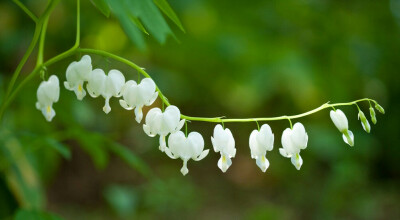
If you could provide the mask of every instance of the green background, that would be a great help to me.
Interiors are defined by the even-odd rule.
[[[177,105],[183,114],[190,116],[261,117],[298,114],[315,108],[326,102],[346,102],[366,97],[376,99],[386,110],[386,115],[377,114],[378,124],[372,125],[371,134],[366,134],[357,118],[357,108],[353,106],[340,108],[347,114],[350,129],[355,134],[355,146],[351,148],[343,142],[342,137],[329,118],[329,109],[294,121],[303,123],[309,136],[308,147],[301,154],[304,161],[301,171],[297,171],[287,158],[283,158],[278,151],[282,131],[290,125],[287,121],[269,122],[275,136],[274,150],[266,155],[271,164],[266,173],[262,173],[250,156],[248,141],[251,131],[258,126],[254,123],[226,123],[233,133],[238,151],[231,167],[224,175],[217,167],[218,154],[212,151],[202,162],[189,161],[189,174],[183,177],[179,171],[183,162],[172,160],[158,150],[158,138],[149,138],[135,121],[133,112],[122,109],[115,98],[111,99],[112,111],[107,115],[101,110],[105,99],[86,96],[83,101],[78,101],[74,93],[61,88],[60,101],[54,105],[57,116],[49,124],[35,107],[36,90],[41,80],[39,76],[25,87],[8,110],[1,125],[0,166],[0,218],[10,218],[20,209],[16,217],[27,219],[35,215],[52,219],[59,217],[67,219],[175,219],[179,218],[208,219],[400,219],[399,126],[400,0],[380,1],[359,0],[345,1],[322,0],[254,1],[169,0],[185,28],[186,34],[168,20],[177,40],[170,36],[164,44],[149,36],[145,37],[146,49],[140,49],[130,41],[113,15],[109,18],[105,17],[86,0],[81,3],[81,47],[105,50],[122,56],[145,68],[172,104]],[[0,6],[0,97],[3,96],[11,75],[30,42],[34,28],[33,22],[11,1],[1,1]],[[45,60],[71,48],[75,38],[75,1],[61,1],[50,18],[45,48]],[[92,55],[93,68],[102,68],[107,71],[114,68],[121,70],[128,79],[137,79],[137,72],[125,65],[101,56]],[[204,136],[206,148],[213,150],[210,139],[215,123],[191,122],[188,126],[189,131],[198,131]],[[80,58],[79,54],[48,67],[48,74],[57,74],[61,81],[65,81],[65,71],[69,63]],[[28,7],[38,14],[44,9],[46,1],[26,1]],[[34,67],[36,61],[31,58],[23,71],[22,78]],[[359,105],[369,119],[368,103]],[[161,105],[159,98],[152,107]]]

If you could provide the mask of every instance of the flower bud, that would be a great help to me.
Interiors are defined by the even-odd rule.
[[[370,114],[371,120],[373,123],[374,124],[378,123],[377,122],[376,115],[373,107],[372,106],[368,109],[370,110]]]
[[[375,103],[375,107],[380,113],[385,114],[385,111],[382,106],[381,106],[377,103]]]
[[[358,116],[359,120],[361,120],[362,126],[364,130],[368,133],[370,133],[370,130],[371,128],[369,123],[363,112],[360,109]]]

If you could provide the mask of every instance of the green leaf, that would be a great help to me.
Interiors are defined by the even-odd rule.
[[[144,25],[151,35],[153,35],[156,40],[161,43],[165,43],[166,39],[168,35],[173,35],[173,34],[161,13],[156,6],[153,1],[147,0],[119,0],[125,6],[129,13],[129,14],[134,16],[140,19],[143,25]]]
[[[16,213],[14,217],[14,220],[61,220],[63,219],[51,213],[46,212],[42,211],[34,210],[29,210],[19,209]]]
[[[134,16],[131,16],[132,22],[144,33],[148,35],[149,35],[149,34],[144,27],[138,18]]]
[[[136,170],[141,173],[144,177],[150,178],[154,175],[148,165],[131,151],[126,147],[120,144],[116,143],[112,141],[109,141],[109,145],[108,146],[109,150],[126,162],[130,167]]]
[[[46,139],[45,137],[45,141],[48,145],[49,146],[56,150],[56,151],[62,155],[65,159],[69,160],[71,157],[71,152],[69,148],[65,145],[52,138],[47,137]]]
[[[167,1],[168,0],[153,0],[154,2],[163,12],[165,14],[180,28],[184,33],[185,31],[185,30],[178,17],[173,10]]]
[[[45,201],[45,195],[36,170],[25,152],[18,139],[3,131],[0,135],[0,154],[2,163],[1,170],[4,174],[8,186],[21,207],[39,209],[44,207]]]
[[[129,16],[125,6],[121,4],[121,0],[110,0],[108,1],[112,11],[118,19],[123,29],[128,36],[130,40],[136,44],[139,48],[140,49],[144,49],[145,47],[145,42],[143,36],[140,31],[137,27],[137,24],[133,23],[132,18],[133,16]]]
[[[91,3],[103,14],[107,17],[111,16],[110,15],[110,9],[108,5],[105,0],[90,0]]]

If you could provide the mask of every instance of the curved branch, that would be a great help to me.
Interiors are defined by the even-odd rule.
[[[32,12],[22,3],[18,0],[13,0],[13,2],[23,10],[36,24],[38,21],[38,17],[37,19],[36,15],[32,14],[34,13]]]

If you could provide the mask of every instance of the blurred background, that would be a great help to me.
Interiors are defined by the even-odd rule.
[[[266,173],[262,173],[251,158],[248,143],[249,133],[258,126],[254,123],[225,124],[233,133],[238,151],[229,170],[224,174],[217,167],[219,154],[212,152],[201,162],[189,161],[189,174],[184,177],[180,174],[181,160],[172,160],[158,150],[158,138],[149,138],[135,121],[133,111],[126,111],[120,107],[116,98],[111,99],[112,111],[107,115],[101,110],[105,99],[86,96],[83,101],[78,101],[74,93],[61,88],[60,101],[54,105],[57,115],[49,124],[39,110],[35,110],[36,90],[41,80],[38,76],[26,86],[7,111],[1,126],[0,165],[0,217],[26,219],[30,216],[45,216],[49,218],[82,219],[332,219],[400,219],[399,123],[400,73],[400,0],[367,1],[363,0],[343,1],[321,0],[255,1],[169,0],[187,33],[166,19],[176,38],[168,37],[163,45],[150,36],[145,36],[145,47],[139,47],[129,39],[114,16],[106,18],[88,0],[82,0],[81,7],[82,47],[105,50],[125,57],[146,69],[172,104],[177,105],[183,114],[193,116],[260,117],[298,114],[315,108],[326,102],[347,102],[366,97],[375,99],[387,110],[385,115],[377,114],[378,124],[372,125],[371,134],[366,134],[357,118],[357,108],[353,106],[341,107],[348,117],[350,130],[355,134],[355,146],[351,148],[343,142],[342,137],[329,118],[329,109],[295,121],[303,123],[309,136],[308,148],[301,153],[304,163],[298,172],[288,159],[281,156],[278,150],[282,131],[289,126],[287,121],[269,122],[275,135],[274,150],[266,155],[271,164]],[[11,1],[0,1],[0,97],[3,96],[12,74],[31,40],[34,29],[34,23]],[[61,1],[50,18],[45,48],[45,60],[65,51],[73,45],[75,36],[75,1]],[[137,79],[137,72],[125,65],[101,56],[92,55],[93,67],[108,70],[115,68],[122,71],[128,79]],[[193,122],[188,124],[188,131],[199,131],[204,136],[206,148],[213,150],[210,139],[215,123]],[[48,67],[48,74],[57,74],[64,82],[66,68],[70,62],[81,59],[82,53]],[[46,1],[23,1],[38,15],[45,7]],[[22,78],[35,66],[35,59],[30,59],[22,72]],[[369,119],[368,103],[359,105]],[[158,99],[152,107],[162,105]]]

